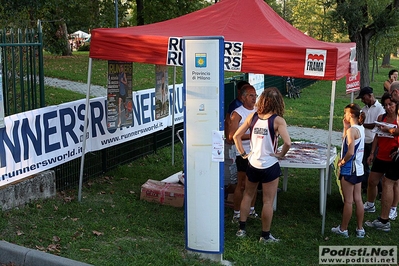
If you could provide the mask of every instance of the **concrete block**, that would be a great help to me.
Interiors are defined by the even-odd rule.
[[[20,266],[24,265],[25,257],[26,255],[29,251],[29,249],[24,247],[9,243],[9,242],[4,241],[0,241],[0,264]]]
[[[20,246],[4,241],[0,241],[0,265],[6,264],[4,265],[23,266],[90,266],[91,264],[81,262],[58,256],[40,251],[36,250],[30,249]]]
[[[34,176],[28,177],[14,183],[1,187],[0,188],[0,204],[3,211],[11,209],[25,204],[35,200],[49,198],[56,196],[55,171],[44,171]]]
[[[91,264],[88,264],[81,262],[62,257],[36,250],[31,250],[27,253],[24,265],[28,266],[88,266]]]

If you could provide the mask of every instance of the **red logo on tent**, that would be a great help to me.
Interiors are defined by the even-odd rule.
[[[317,61],[324,61],[324,59],[325,59],[323,55],[319,55],[315,54],[317,55],[313,54],[309,54],[308,56],[308,60]]]
[[[308,73],[313,72],[324,72],[324,67],[325,57],[322,53],[321,55],[317,54],[308,54],[308,59],[307,59],[305,71],[308,71]]]

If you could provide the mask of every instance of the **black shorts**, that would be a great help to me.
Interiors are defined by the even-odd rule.
[[[396,181],[399,179],[399,162],[393,162],[389,165],[391,166],[386,170],[385,175],[385,177],[391,180]]]
[[[236,157],[236,161],[237,171],[240,172],[246,172],[248,165],[248,159],[244,159],[240,156],[238,156]]]
[[[391,168],[392,161],[384,161],[377,158],[374,159],[373,164],[371,170],[373,172],[380,173],[384,173],[388,170],[387,169]]]
[[[246,174],[248,178],[249,181],[255,183],[261,182],[262,183],[267,183],[272,181],[276,179],[280,176],[282,175],[281,169],[279,164],[277,161],[275,164],[268,168],[263,169],[259,169],[255,168],[249,164],[247,168]]]

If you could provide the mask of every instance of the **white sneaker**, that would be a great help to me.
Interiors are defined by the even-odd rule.
[[[232,223],[238,223],[239,222],[240,214],[238,213],[239,214],[234,214],[232,219]]]
[[[259,243],[263,243],[264,244],[269,243],[278,242],[281,240],[274,237],[270,234],[268,239],[264,238],[265,237],[260,237]]]
[[[374,213],[376,211],[375,204],[371,205],[367,202],[364,204],[364,211],[367,212]]]
[[[345,236],[343,237],[347,238],[349,237],[348,232],[348,230],[346,230],[342,231],[340,227],[340,225],[336,226],[338,227],[333,227],[331,230],[332,232],[337,234],[340,235]]]
[[[246,236],[246,231],[241,229],[240,229],[236,232],[236,236],[242,238]]]
[[[390,220],[395,220],[397,217],[397,210],[391,209],[390,208],[389,217]]]
[[[248,217],[252,218],[256,218],[255,219],[259,217],[259,216],[254,209],[252,212],[251,210]]]
[[[365,228],[360,228],[362,229],[356,229],[356,237],[359,238],[364,238],[366,233],[364,229]]]

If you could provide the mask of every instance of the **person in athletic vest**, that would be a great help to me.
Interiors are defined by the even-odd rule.
[[[257,192],[259,181],[262,185],[262,193],[263,203],[261,219],[262,221],[262,230],[259,242],[264,243],[280,241],[271,235],[270,231],[273,215],[273,203],[278,186],[279,178],[282,174],[278,159],[284,157],[291,145],[291,140],[287,128],[286,120],[283,117],[285,105],[280,92],[276,87],[264,89],[255,106],[258,110],[254,113],[250,114],[236,132],[233,137],[237,150],[244,159],[248,158],[249,164],[246,172],[247,178],[243,197],[240,208],[239,229],[236,234],[239,238],[246,235],[245,227],[250,208],[252,198]],[[251,151],[247,154],[244,149],[242,143],[242,137],[250,128],[250,145]],[[281,151],[277,151],[278,141],[278,136],[281,137],[284,143]]]
[[[332,232],[341,235],[345,237],[349,237],[348,230],[348,225],[352,215],[353,201],[356,206],[356,213],[357,221],[356,236],[363,239],[365,235],[365,231],[363,227],[364,210],[361,192],[361,187],[364,173],[363,160],[364,151],[365,131],[364,127],[362,125],[365,120],[366,116],[358,104],[352,103],[344,108],[343,129],[343,139],[341,151],[341,158],[338,163],[338,167],[340,167],[340,172],[339,177],[343,194],[344,201],[343,214],[341,224],[331,229]]]

